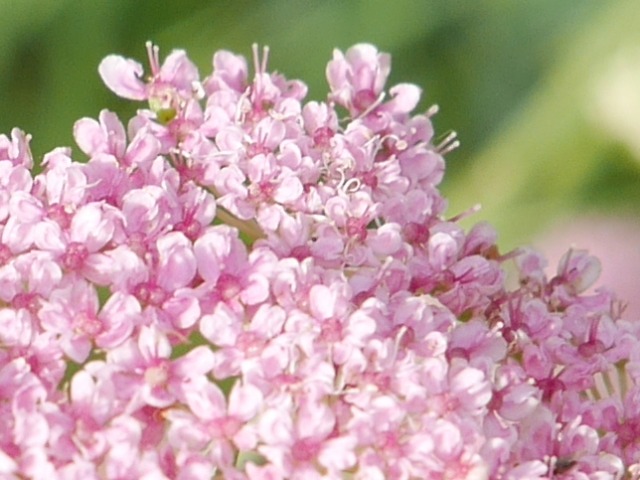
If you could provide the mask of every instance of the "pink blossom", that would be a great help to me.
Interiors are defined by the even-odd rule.
[[[82,118],[72,130],[85,162],[74,161],[71,148],[57,147],[42,158],[43,172],[33,177],[29,136],[16,129],[0,139],[0,424],[0,477],[75,480],[106,478],[272,480],[293,478],[316,479],[601,479],[637,477],[640,427],[638,325],[622,318],[622,306],[610,291],[593,288],[600,272],[598,259],[581,250],[570,250],[560,261],[556,274],[548,277],[544,257],[530,249],[500,252],[495,231],[483,222],[466,231],[459,222],[477,209],[446,216],[447,201],[438,189],[445,170],[444,156],[459,144],[453,134],[434,145],[433,108],[424,114],[411,113],[420,100],[420,87],[401,83],[386,90],[391,56],[366,43],[335,52],[326,70],[330,90],[325,101],[305,102],[306,85],[268,70],[268,49],[254,48],[253,73],[244,58],[223,50],[214,54],[211,74],[203,80],[183,50],[175,50],[161,63],[158,48],[148,43],[149,73],[136,61],[111,54],[98,66],[104,84],[121,97],[149,102],[125,126],[113,113],[103,109],[97,119]],[[514,260],[517,282],[509,283],[507,263]]]
[[[124,165],[128,166],[147,162],[154,159],[160,151],[160,144],[158,140],[144,131],[139,131],[134,137],[131,144],[127,145],[126,133],[123,125],[115,114],[107,110],[101,110],[98,121],[88,118],[84,118],[76,122],[74,126],[74,137],[83,152],[90,156],[95,156],[99,154],[105,154],[114,157]]]
[[[188,411],[175,410],[168,413],[171,424],[169,435],[170,442],[179,450],[201,452],[209,458],[215,466],[223,471],[232,471],[233,455],[234,447],[242,451],[252,450],[256,443],[256,431],[251,422],[259,411],[262,399],[259,390],[249,385],[235,385],[231,391],[227,402],[219,389],[208,381],[193,384],[186,392],[186,403],[189,409]]]
[[[0,161],[8,161],[14,166],[21,166],[29,170],[33,165],[33,161],[29,145],[31,138],[31,136],[14,127],[11,132],[11,140],[5,135],[0,135]]]
[[[246,60],[240,56],[224,50],[220,50],[215,53],[212,60],[213,68],[213,73],[205,82],[205,88],[210,96],[215,90],[231,89],[242,94],[246,86],[248,75],[248,69]]]
[[[258,449],[287,476],[313,475],[309,478],[319,478],[311,464],[316,457],[321,465],[333,472],[346,469],[354,465],[356,459],[352,451],[354,444],[354,439],[335,437],[330,437],[335,421],[329,408],[309,398],[300,398],[296,415],[293,419],[283,409],[273,409],[265,413],[260,420],[259,433],[265,445]]]
[[[130,409],[137,409],[143,404],[159,408],[169,407],[179,398],[184,399],[183,385],[205,374],[213,367],[213,353],[204,346],[197,347],[173,362],[170,358],[172,348],[166,336],[152,327],[143,327],[139,330],[137,342],[133,338],[111,351],[108,358],[110,364],[117,368],[112,379],[118,390],[118,396],[128,401]]]
[[[349,109],[352,114],[362,112],[369,108],[377,102],[379,96],[382,92],[390,71],[390,64],[391,60],[388,54],[379,53],[373,45],[365,44],[359,44],[352,47],[344,54],[338,50],[334,50],[333,59],[327,66],[327,78],[331,87],[333,96],[338,103]]]
[[[106,85],[118,95],[134,100],[141,100],[145,99],[162,101],[164,95],[170,96],[166,99],[171,102],[170,93],[173,88],[182,95],[189,94],[192,90],[193,82],[198,80],[197,68],[187,59],[184,51],[178,50],[172,52],[160,67],[157,49],[149,43],[147,46],[152,78],[148,84],[142,81],[143,66],[138,62],[115,55],[109,55],[100,63],[99,72]]]

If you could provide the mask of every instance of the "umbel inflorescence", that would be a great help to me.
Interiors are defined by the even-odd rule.
[[[621,320],[621,308],[609,292],[589,290],[599,272],[598,261],[581,251],[568,251],[552,278],[545,276],[543,257],[525,248],[501,256],[492,228],[481,223],[467,232],[445,214],[446,203],[437,188],[444,172],[443,155],[456,144],[452,138],[434,144],[431,114],[412,114],[419,100],[420,88],[403,83],[385,90],[391,57],[364,43],[332,56],[326,71],[330,89],[326,102],[304,102],[306,85],[267,71],[267,51],[254,53],[253,75],[242,57],[220,50],[213,57],[213,72],[203,80],[183,51],[173,51],[161,64],[156,47],[148,46],[150,67],[118,56],[108,56],[98,68],[105,84],[119,96],[148,103],[125,127],[115,114],[104,109],[97,120],[85,118],[76,122],[73,135],[86,158],[74,162],[70,148],[58,148],[43,156],[43,173],[33,176],[28,136],[18,130],[0,138],[0,477],[4,479],[86,480],[91,479],[361,479],[636,479],[640,452],[639,325]],[[518,266],[519,284],[507,288],[503,266],[509,256]]]

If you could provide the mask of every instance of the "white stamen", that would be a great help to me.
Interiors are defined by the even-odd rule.
[[[342,189],[345,183],[346,179],[346,175],[343,168],[339,166],[336,170],[339,175],[339,178],[338,183],[336,187],[338,190]]]
[[[452,217],[447,221],[452,222],[457,222],[472,215],[473,215],[481,210],[482,206],[478,203],[466,210],[453,217]]]
[[[261,66],[261,73],[266,73],[269,54],[269,47],[264,45],[263,50],[263,56]]]
[[[155,45],[150,41],[146,41],[145,45],[147,52],[151,70],[152,76],[154,77],[158,74],[160,70],[159,51],[159,46]]]
[[[450,152],[454,150],[460,146],[460,142],[456,139],[458,134],[454,131],[453,131],[447,135],[441,143],[436,146],[436,151],[441,155],[445,155]]]
[[[260,72],[259,57],[258,47],[257,43],[253,43],[252,46],[253,60],[254,66],[254,70],[256,77],[259,72]]]
[[[361,181],[357,178],[351,178],[345,182],[342,186],[342,190],[346,193],[348,194],[357,192],[360,189],[361,185]]]
[[[357,120],[362,118],[366,116],[378,107],[383,101],[385,97],[385,93],[383,91],[374,102],[356,117],[354,120]]]
[[[251,91],[250,87],[247,88],[240,97],[236,108],[235,117],[235,121],[238,125],[244,123],[245,118],[246,114],[251,111],[251,103],[249,100],[249,98]]]

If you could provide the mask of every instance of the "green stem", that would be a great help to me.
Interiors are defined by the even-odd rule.
[[[241,220],[222,207],[218,206],[216,215],[219,220],[226,224],[237,228],[246,238],[250,246],[256,239],[265,238],[265,235],[255,220]]]

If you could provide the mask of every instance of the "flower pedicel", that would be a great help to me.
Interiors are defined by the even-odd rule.
[[[33,176],[28,136],[16,129],[0,139],[0,476],[4,479],[360,479],[638,479],[640,412],[638,325],[620,319],[620,306],[607,291],[588,291],[599,272],[598,260],[581,251],[568,251],[553,278],[545,276],[543,258],[526,248],[501,256],[491,227],[481,223],[467,232],[445,214],[446,202],[437,188],[444,174],[444,155],[458,144],[452,136],[434,146],[431,114],[411,114],[420,99],[420,88],[404,83],[385,90],[391,57],[361,43],[343,53],[336,50],[326,69],[330,90],[326,102],[304,102],[306,85],[267,71],[267,50],[255,53],[252,77],[244,58],[222,50],[213,55],[213,72],[203,80],[183,51],[175,50],[161,63],[156,46],[148,46],[150,68],[118,56],[109,56],[98,67],[105,84],[119,96],[149,104],[125,125],[108,110],[75,123],[74,136],[87,161],[72,161],[69,148],[58,148],[43,156],[43,173]],[[521,277],[517,288],[507,288],[502,264],[514,257]]]

